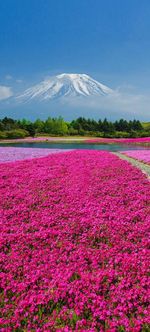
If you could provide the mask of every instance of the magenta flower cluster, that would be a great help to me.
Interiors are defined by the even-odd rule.
[[[89,143],[113,143],[130,144],[135,144],[142,145],[144,144],[149,145],[150,143],[150,137],[144,137],[140,138],[119,138],[121,139],[117,138],[116,139],[106,138],[99,138],[87,140],[84,142]]]
[[[126,155],[130,157],[138,160],[143,162],[147,164],[150,164],[150,149],[148,150],[133,150],[125,151],[121,151],[121,153]]]
[[[36,158],[42,157],[55,153],[67,151],[63,149],[51,149],[35,148],[31,148],[13,147],[0,147],[0,163],[3,162],[13,161],[20,160]]]
[[[0,235],[1,245],[1,311],[2,317],[0,321],[2,332],[21,331],[56,331],[61,332],[82,331],[137,332],[150,330],[150,311],[149,302],[150,294],[149,243],[150,201],[150,184],[145,175],[127,162],[108,152],[90,151],[86,150],[55,154],[42,158],[12,163],[0,164],[0,171],[1,202],[0,215],[1,231]]]

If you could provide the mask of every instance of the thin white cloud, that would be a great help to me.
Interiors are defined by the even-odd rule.
[[[13,79],[12,75],[8,74],[5,76],[6,81],[7,80],[9,80]]]
[[[68,99],[68,104],[70,104],[70,106],[79,108],[82,107],[88,109],[108,111],[115,114],[120,114],[130,116],[140,117],[144,116],[148,118],[149,117],[150,119],[150,95],[148,94],[143,94],[124,92],[119,92],[118,88],[115,93],[106,96],[82,98],[76,98]],[[66,100],[62,98],[62,103],[65,104]]]
[[[23,81],[23,80],[18,78],[18,79],[9,74],[5,75],[5,80],[9,81],[12,80],[17,83],[22,83]]]
[[[0,85],[0,100],[4,100],[9,98],[9,97],[13,96],[13,92],[11,87],[4,86]]]
[[[17,79],[16,82],[18,83],[22,83],[24,81],[21,79]]]

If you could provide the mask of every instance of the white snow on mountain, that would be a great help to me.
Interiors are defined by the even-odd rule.
[[[48,79],[46,79],[40,83],[25,90],[21,95],[17,96],[17,99],[21,101],[28,101],[36,99],[41,101],[45,100],[49,100],[56,99],[62,97],[74,97],[81,96],[85,97],[90,96],[97,96],[108,95],[113,94],[113,90],[95,80],[89,76],[85,74],[68,74],[64,73]]]

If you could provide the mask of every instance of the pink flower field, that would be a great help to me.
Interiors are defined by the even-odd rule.
[[[113,143],[120,144],[134,144],[142,146],[143,145],[150,146],[150,137],[132,138],[92,138],[88,139],[83,136],[81,137],[55,137],[41,136],[39,137],[28,137],[21,139],[9,139],[1,140],[1,142],[9,143],[11,142],[15,143],[19,142],[24,143],[29,142],[27,143],[46,142],[56,142],[65,141],[69,142],[76,141],[88,143],[97,143],[104,144],[102,143],[109,144],[115,144]]]
[[[150,150],[130,150],[128,151],[121,151],[121,153],[130,157],[138,160],[143,162],[147,164],[150,164]]]
[[[113,143],[111,144],[115,143],[128,144],[148,145],[149,147],[150,143],[150,137],[144,137],[140,138],[115,138],[117,139],[111,138],[113,139],[109,138],[103,138],[91,139],[84,141],[87,143],[107,143],[105,144]]]
[[[54,153],[63,152],[67,150],[59,149],[52,149],[34,148],[30,148],[12,147],[0,147],[0,163],[3,162],[22,160],[26,159],[30,159],[34,158],[43,157]]]
[[[1,331],[35,331],[39,332],[48,331],[69,332],[74,331],[145,332],[150,330],[150,308],[149,304],[150,292],[149,244],[150,200],[150,183],[142,172],[125,161],[108,152],[102,151],[72,151],[60,154],[53,154],[42,158],[10,163],[0,163],[0,185],[1,200],[0,215],[1,231],[0,235],[1,247]]]

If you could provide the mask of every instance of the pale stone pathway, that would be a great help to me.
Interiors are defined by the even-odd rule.
[[[114,152],[112,153],[116,155],[120,158],[124,160],[126,160],[132,164],[136,167],[138,168],[150,178],[150,165],[148,165],[144,163],[134,159],[125,155],[120,153],[121,152]]]

